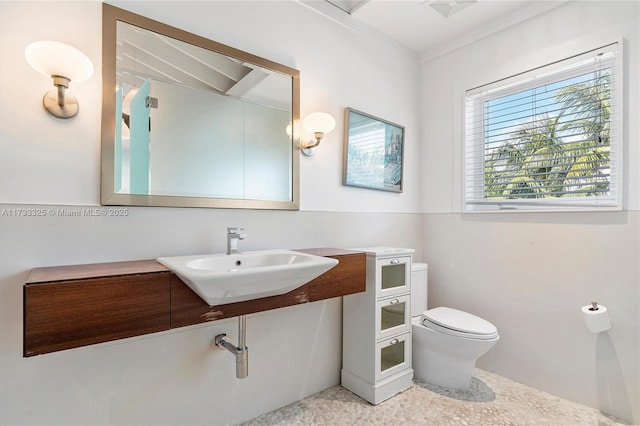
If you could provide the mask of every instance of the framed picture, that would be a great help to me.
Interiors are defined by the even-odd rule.
[[[402,192],[404,127],[381,119],[350,108],[345,108],[345,134],[344,157],[343,185],[395,192]]]

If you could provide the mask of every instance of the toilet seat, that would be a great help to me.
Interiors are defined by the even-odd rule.
[[[420,318],[420,322],[422,325],[445,334],[472,339],[483,340],[491,340],[498,337],[497,328],[489,322],[481,318],[466,312],[446,307],[438,307],[423,312]]]

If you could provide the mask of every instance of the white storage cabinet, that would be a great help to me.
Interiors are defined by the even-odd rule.
[[[342,386],[350,390],[373,404],[377,404],[411,387],[413,375],[411,364],[411,266],[414,249],[378,247],[356,249],[367,253],[366,270],[366,292],[344,296],[343,301],[343,351]]]

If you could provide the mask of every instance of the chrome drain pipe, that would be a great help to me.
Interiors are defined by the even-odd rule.
[[[226,339],[226,334],[220,334],[215,337],[215,345],[222,350],[227,350],[233,354],[236,358],[236,377],[241,379],[248,377],[248,348],[246,345],[246,315],[240,315],[238,318],[238,347],[234,346],[231,342]]]

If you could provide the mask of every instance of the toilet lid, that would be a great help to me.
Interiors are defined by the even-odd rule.
[[[481,318],[469,313],[446,307],[440,307],[424,311],[421,317],[421,321],[424,325],[447,334],[478,339],[492,339],[498,336],[497,329],[493,324]]]

